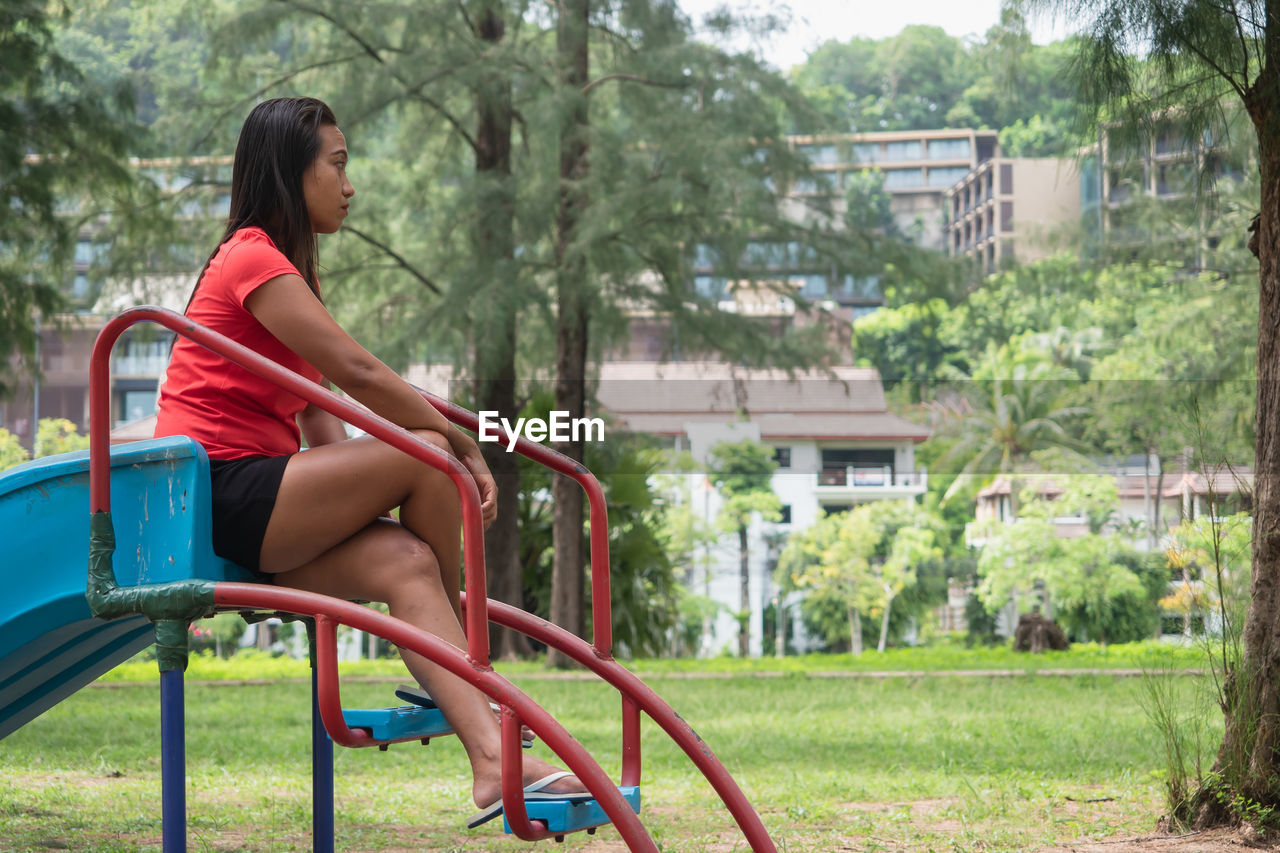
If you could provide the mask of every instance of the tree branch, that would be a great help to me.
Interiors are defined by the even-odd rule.
[[[1189,38],[1184,38],[1179,41],[1203,63],[1210,68],[1231,86],[1243,102],[1246,96],[1245,87],[1249,83],[1247,76],[1241,83],[1237,82],[1234,76],[1212,59],[1197,45]],[[1172,23],[1159,4],[1155,4],[1156,14],[1163,19],[1163,23],[1168,27]]]
[[[420,101],[440,113],[462,136],[474,151],[477,147],[475,142],[458,121],[438,103],[417,91],[426,85],[426,81],[416,85],[409,84],[395,69],[390,66],[377,50],[352,29],[338,21],[335,17],[320,9],[302,4],[296,0],[276,0],[303,12],[308,12],[327,21],[354,41],[376,62],[386,68],[389,75],[405,89],[406,94]]]
[[[420,272],[402,256],[385,244],[352,226],[344,224],[342,230],[350,232],[382,251],[395,260],[398,265],[417,279],[430,290],[440,296],[442,292],[435,283]]]
[[[342,32],[349,36],[355,42],[372,58],[380,64],[385,64],[385,61],[374,47],[367,42],[356,32],[342,23],[335,17],[320,9],[300,3],[295,0],[278,0],[276,1],[304,12],[308,12],[327,21]]]
[[[581,93],[585,95],[593,88],[600,84],[614,79],[628,80],[651,86],[675,89],[683,88],[686,84],[685,82],[673,83],[651,80],[635,75],[623,73],[614,73],[595,79],[582,88]]]
[[[236,99],[211,122],[208,131],[194,143],[191,150],[199,150],[212,134],[217,126],[232,113],[233,109],[238,109],[245,103],[256,102],[263,94],[277,88],[282,84],[308,71],[314,70],[355,60],[360,54],[354,54],[346,56],[319,61],[287,73],[273,80],[269,83],[250,94]]]

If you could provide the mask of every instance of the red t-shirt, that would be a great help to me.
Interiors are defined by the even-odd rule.
[[[160,397],[155,436],[188,435],[200,443],[212,459],[229,460],[254,456],[281,456],[300,450],[300,433],[295,419],[307,401],[180,335],[174,346]],[[282,274],[300,274],[260,227],[237,230],[219,249],[204,274],[186,314],[193,321],[222,334],[319,384],[322,375],[273,336],[245,307],[245,301],[258,286]]]

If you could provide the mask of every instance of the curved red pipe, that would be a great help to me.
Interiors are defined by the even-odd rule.
[[[447,474],[458,489],[461,501],[466,588],[486,590],[483,532],[479,493],[471,474],[454,457],[391,422],[339,396],[226,337],[166,309],[144,306],[126,310],[106,324],[96,339],[90,363],[90,490],[91,512],[110,511],[109,448],[109,357],[117,338],[129,327],[144,320],[158,323],[270,381]],[[490,666],[487,619],[482,606],[465,618],[469,653],[479,666]]]
[[[655,692],[636,676],[615,661],[601,658],[594,649],[573,634],[545,620],[498,601],[490,600],[487,604],[489,618],[496,624],[519,631],[566,654],[605,680],[622,694],[624,703],[624,736],[633,724],[638,751],[638,720],[629,725],[625,703],[633,702],[663,728],[681,747],[712,785],[734,818],[755,853],[776,853],[776,847],[755,810],[736,782],[711,749],[683,719]],[[627,747],[624,742],[623,784],[628,784]],[[638,781],[638,754],[633,772]]]
[[[607,506],[603,490],[597,479],[584,465],[550,448],[520,436],[516,440],[515,451],[579,483],[588,496],[592,585],[593,631],[593,646],[610,657],[612,649],[612,638]],[[452,422],[479,433],[479,416],[454,403],[422,390],[417,390]]]
[[[476,667],[461,650],[436,636],[393,617],[353,603],[314,593],[262,584],[219,582],[214,586],[214,599],[219,607],[265,609],[316,617],[318,631],[324,621],[335,621],[377,635],[429,659],[477,687],[496,702],[510,709],[517,726],[502,737],[504,810],[514,831],[522,822],[532,832],[530,839],[546,837],[550,834],[530,825],[524,808],[520,764],[515,764],[515,798],[507,794],[512,788],[507,770],[508,756],[514,755],[517,763],[522,755],[518,741],[521,721],[543,740],[585,784],[632,851],[657,852],[657,847],[617,787],[584,748],[559,722],[527,695],[491,669]],[[512,749],[511,734],[517,742]]]

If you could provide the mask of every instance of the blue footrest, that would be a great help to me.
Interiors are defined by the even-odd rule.
[[[606,824],[610,822],[605,812],[595,799],[576,802],[565,800],[541,800],[526,802],[526,810],[530,819],[544,822],[552,833],[568,833]],[[636,813],[640,813],[641,805],[640,786],[619,786],[620,793]],[[511,833],[511,828],[504,815],[504,828],[507,833]]]
[[[383,709],[343,709],[343,717],[348,727],[367,730],[375,740],[390,742],[413,740],[452,734],[452,729],[439,709],[413,706],[405,706]]]

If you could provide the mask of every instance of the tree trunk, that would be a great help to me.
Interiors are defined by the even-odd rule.
[[[580,222],[585,210],[589,120],[586,97],[582,90],[587,85],[589,0],[567,0],[558,7],[557,38],[561,90],[570,102],[560,133],[560,183],[556,249],[558,302],[555,407],[572,419],[585,417],[589,315],[586,255],[581,246],[576,246]],[[550,621],[581,637],[584,629],[584,583],[585,563],[583,527],[584,494],[577,483],[558,475],[553,481],[553,561]],[[584,460],[584,442],[580,439],[556,443],[555,448],[578,463]],[[548,655],[548,665],[566,666],[568,659],[554,651]]]
[[[861,619],[860,613],[856,607],[851,606],[847,609],[851,635],[851,641],[850,652],[855,656],[860,656],[863,650],[862,642]]]
[[[1155,545],[1158,545],[1161,533],[1160,528],[1162,496],[1164,477],[1163,460],[1157,455],[1157,461],[1160,466],[1160,471],[1157,477],[1152,518],[1152,533],[1155,538]]]
[[[748,527],[744,524],[740,524],[738,530],[740,583],[739,632],[738,642],[739,648],[739,657],[744,658],[750,657],[750,616],[751,608],[748,540]]]
[[[1148,551],[1154,551],[1157,539],[1155,526],[1151,482],[1150,460],[1151,456],[1150,449],[1146,447],[1144,455],[1144,516],[1147,527],[1147,543]],[[1158,506],[1158,495],[1154,500]]]
[[[775,658],[785,658],[787,609],[785,603],[785,595],[780,591],[775,608]]]
[[[884,588],[886,595],[886,599],[882,616],[881,623],[880,634],[877,649],[878,653],[883,653],[886,649],[888,632],[890,619],[890,610],[892,602],[895,596],[889,587],[885,584]]]
[[[1256,430],[1251,597],[1242,634],[1241,664],[1222,682],[1225,734],[1215,764],[1230,794],[1267,808],[1280,804],[1274,781],[1280,774],[1280,487],[1280,351],[1276,328],[1280,320],[1280,117],[1276,110],[1276,76],[1280,71],[1280,39],[1268,23],[1266,67],[1246,96],[1246,106],[1258,132],[1261,193],[1258,233],[1259,281]],[[1198,828],[1232,819],[1212,790],[1201,790],[1194,821]]]
[[[516,311],[513,298],[500,292],[514,257],[513,237],[514,205],[510,160],[512,124],[511,86],[506,72],[496,67],[481,82],[476,93],[477,122],[475,164],[481,190],[477,199],[478,215],[473,239],[480,268],[480,287],[493,288],[492,298],[483,299],[484,311],[473,318],[473,393],[477,409],[495,411],[514,421],[517,416],[515,374]],[[484,535],[488,597],[524,609],[518,518],[518,501],[521,485],[517,458],[493,443],[480,445],[498,487],[497,518]],[[481,0],[474,18],[475,33],[482,42],[497,46],[504,38],[505,28],[500,5],[492,0]],[[525,635],[505,629],[490,627],[491,654],[496,658],[527,656],[533,651]]]

